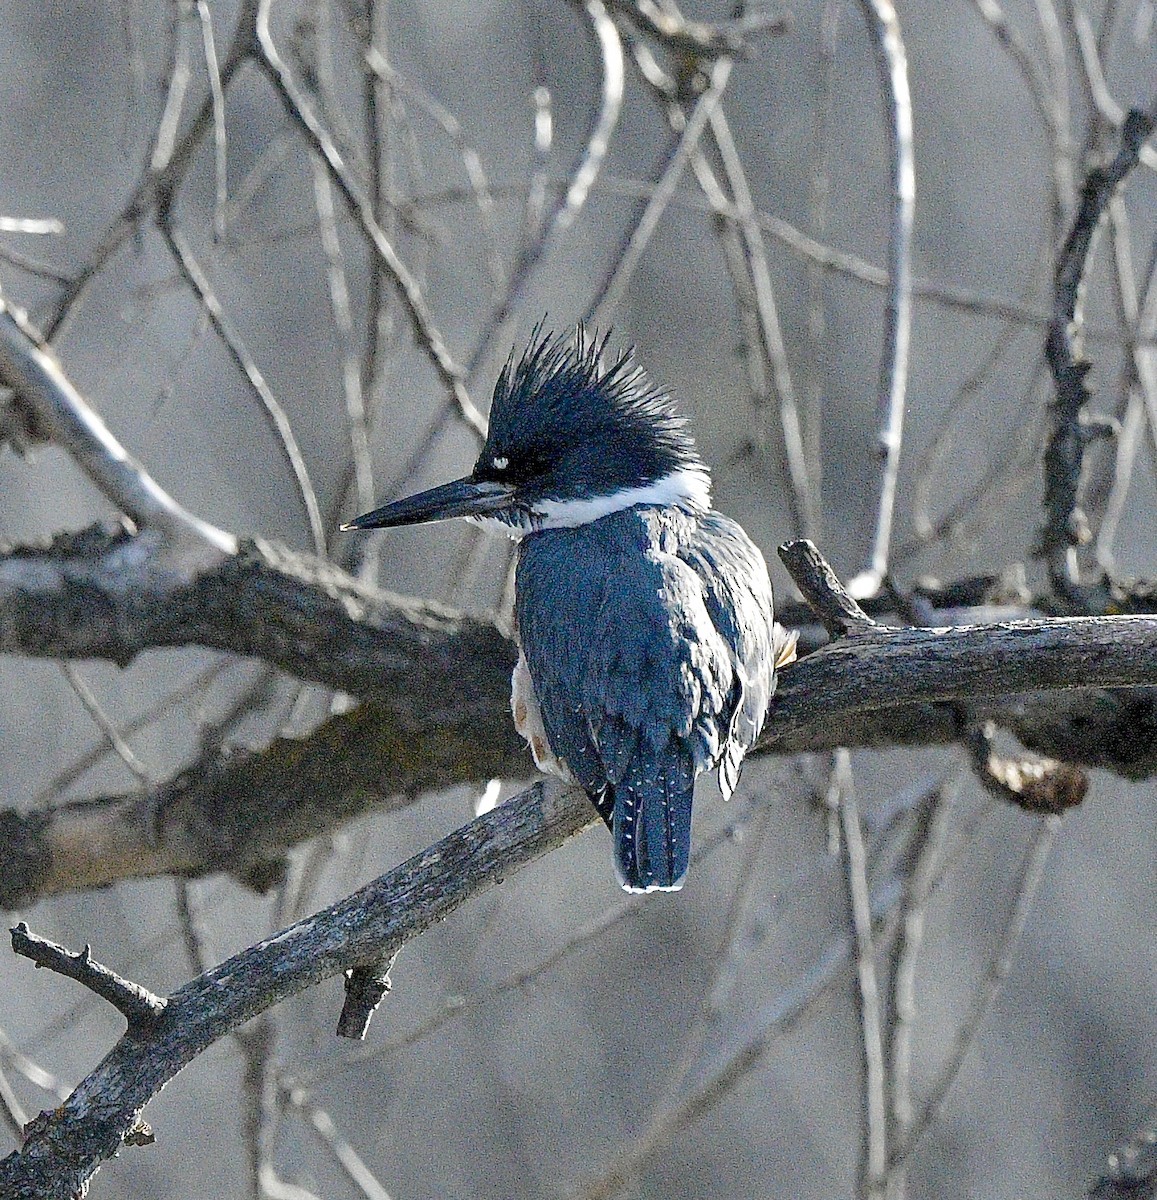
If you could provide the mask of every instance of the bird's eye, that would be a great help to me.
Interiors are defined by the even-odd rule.
[[[493,466],[496,471],[505,471],[509,466],[509,459],[504,456],[498,456],[493,459]]]

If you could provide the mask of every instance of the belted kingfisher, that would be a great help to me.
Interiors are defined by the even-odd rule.
[[[580,326],[573,342],[538,330],[525,355],[507,360],[494,390],[487,440],[470,476],[385,505],[350,522],[343,529],[371,529],[466,517],[497,528],[519,541],[515,580],[515,622],[520,654],[512,679],[512,714],[539,768],[581,786],[612,832],[618,878],[628,891],[677,890],[684,882],[690,850],[693,789],[697,776],[715,768],[725,798],[737,785],[742,760],[761,730],[776,683],[776,668],[793,657],[794,641],[773,620],[771,587],[764,558],[739,525],[711,509],[711,477],[670,397],[647,379],[628,349],[606,364],[607,337],[592,341]]]

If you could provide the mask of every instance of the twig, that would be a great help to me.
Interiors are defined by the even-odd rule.
[[[1052,427],[1044,456],[1045,493],[1044,498],[1045,519],[1038,542],[1038,553],[1045,559],[1054,589],[1061,598],[1082,605],[1079,575],[1072,549],[1088,537],[1078,501],[1082,465],[1088,442],[1105,433],[1104,426],[1087,421],[1085,407],[1091,397],[1085,379],[1091,365],[1081,358],[1075,337],[1080,289],[1100,218],[1117,188],[1137,164],[1141,146],[1157,124],[1152,114],[1135,110],[1130,112],[1121,129],[1121,143],[1112,163],[1089,171],[1083,187],[1078,213],[1058,259],[1055,278],[1054,309],[1046,341],[1046,357],[1054,379],[1055,395],[1051,409]]]
[[[1104,48],[1104,23],[1101,35],[1094,35],[1087,13],[1074,6],[1072,13],[1072,24],[1081,57],[1084,83],[1092,106],[1103,121],[1119,131],[1127,117],[1127,113],[1113,97],[1106,81],[1101,60]],[[1157,148],[1144,143],[1138,150],[1139,162],[1152,170],[1157,168]]]
[[[72,662],[61,662],[61,671],[88,714],[103,735],[108,747],[118,756],[125,766],[143,786],[148,786],[152,781],[151,775],[137,757],[121,731],[104,711],[88,683]]]
[[[0,216],[0,233],[22,233],[36,235],[58,235],[64,233],[64,224],[56,218],[18,218],[7,216]]]
[[[888,1157],[888,1117],[883,1039],[883,1024],[867,870],[867,861],[849,753],[843,748],[836,750],[832,779],[832,787],[838,791],[838,807],[843,835],[842,846],[846,875],[849,920],[854,935],[858,1007],[863,1058],[863,1130],[859,1189],[865,1200],[882,1200]]]
[[[158,117],[150,157],[150,171],[156,173],[163,171],[173,155],[191,75],[189,47],[184,32],[190,7],[187,3],[171,5],[169,15],[169,55],[164,75],[167,80],[165,102]],[[215,105],[215,97],[210,96],[210,103]]]
[[[200,916],[193,905],[192,884],[183,878],[176,881],[176,903],[177,915],[181,936],[192,973],[200,974],[209,969],[210,962],[205,950],[205,932]]]
[[[1057,126],[1058,114],[1054,105],[1049,102],[1049,82],[1044,79],[1037,64],[1035,54],[1008,19],[1007,15],[996,0],[972,0],[972,4],[1010,58],[1020,74],[1030,98],[1053,140],[1054,146],[1058,145],[1060,131]],[[1059,211],[1064,195],[1054,169],[1052,208],[1053,213]],[[1057,160],[1054,156],[1054,168]]]
[[[128,1020],[130,1034],[141,1036],[153,1027],[165,1011],[166,1001],[139,985],[122,977],[93,959],[89,945],[75,955],[57,944],[32,934],[26,922],[20,922],[11,931],[13,952],[33,960],[36,965],[77,981],[118,1009]]]
[[[550,210],[534,233],[521,247],[503,294],[490,315],[469,361],[467,374],[471,379],[486,360],[494,343],[508,339],[514,323],[514,313],[538,265],[556,246],[560,237],[578,219],[602,170],[621,116],[625,90],[625,70],[622,44],[618,30],[601,0],[584,0],[582,8],[599,55],[600,71],[599,101],[592,109],[581,148]]]
[[[912,109],[906,55],[898,17],[892,0],[861,0],[886,102],[892,206],[889,257],[889,293],[886,308],[879,395],[882,418],[880,441],[883,464],[876,528],[869,571],[852,588],[859,594],[871,594],[887,574],[900,462],[910,348],[912,289],[911,246],[915,207],[915,174]]]
[[[288,115],[305,137],[311,147],[324,161],[336,185],[359,222],[375,253],[395,283],[419,343],[427,354],[444,384],[454,396],[459,415],[480,439],[485,437],[486,421],[469,397],[462,368],[455,361],[434,321],[420,286],[375,218],[373,204],[346,165],[333,141],[291,75],[274,42],[269,26],[271,0],[260,0],[257,6],[254,28],[259,53],[258,62],[274,87]]]
[[[1024,861],[1016,887],[1015,898],[998,947],[989,966],[970,1011],[955,1035],[945,1065],[931,1087],[906,1139],[893,1148],[889,1166],[908,1161],[925,1135],[936,1123],[949,1093],[992,1005],[998,997],[1011,970],[1013,955],[1028,920],[1036,893],[1043,879],[1045,866],[1061,822],[1061,817],[1049,816],[1042,819]]]
[[[195,6],[202,33],[202,45],[213,115],[215,192],[213,215],[214,240],[223,241],[225,234],[225,212],[228,200],[227,144],[225,108],[225,94],[213,34],[212,16],[207,0],[196,0]]]
[[[342,1136],[328,1112],[301,1086],[283,1087],[281,1093],[283,1103],[297,1111],[310,1126],[338,1163],[349,1180],[369,1200],[390,1200],[389,1194],[346,1138]]]
[[[703,989],[701,1002],[690,1027],[683,1037],[679,1057],[669,1074],[664,1090],[666,1100],[677,1097],[694,1065],[704,1049],[709,1031],[724,1010],[727,1000],[735,985],[739,970],[741,934],[756,890],[765,883],[761,873],[755,870],[755,863],[773,826],[771,805],[765,805],[756,816],[753,829],[745,833],[736,887],[728,905],[722,932],[714,952],[711,979]]]
[[[755,206],[743,161],[722,106],[716,105],[711,109],[710,122],[714,140],[740,217],[736,222],[743,245],[750,279],[758,346],[764,366],[760,374],[770,377],[778,403],[781,428],[798,534],[803,537],[815,537],[819,528],[820,504],[811,476],[804,444],[799,407],[783,335],[761,229],[755,215]]]
[[[162,114],[154,147],[152,167],[144,173],[119,213],[109,226],[81,270],[70,280],[58,299],[55,315],[45,323],[44,334],[49,343],[57,338],[92,282],[139,227],[139,223],[155,206],[159,192],[174,192],[195,158],[196,152],[213,123],[213,102],[211,96],[206,98],[189,123],[183,137],[178,141],[165,137],[162,128],[166,117]],[[236,74],[252,55],[253,27],[258,0],[242,0],[233,39],[219,73],[222,89],[227,90]],[[180,115],[178,103],[173,117],[173,138]]]
[[[0,1066],[0,1121],[7,1126],[17,1144],[23,1140],[24,1128],[28,1121],[28,1117],[21,1104],[4,1070]]]
[[[610,0],[611,7],[671,49],[694,57],[741,56],[747,52],[746,39],[756,35],[777,35],[791,30],[791,17],[762,12],[746,13],[731,20],[711,24],[686,19],[671,6],[663,6],[652,0]]]
[[[260,402],[296,483],[311,533],[314,551],[321,557],[326,553],[326,534],[315,488],[291,422],[241,336],[226,313],[209,279],[200,264],[183,232],[174,225],[170,197],[159,204],[158,225],[179,271],[192,291],[232,360]]]
[[[65,1100],[73,1088],[45,1069],[14,1046],[6,1032],[0,1028],[0,1060],[6,1065],[36,1087],[54,1097],[57,1102]],[[39,1031],[43,1037],[45,1031]]]
[[[274,1054],[277,1030],[272,1014],[266,1011],[256,1020],[233,1032],[232,1037],[240,1049],[242,1060],[241,1094],[242,1110],[242,1138],[247,1156],[249,1190],[252,1200],[320,1200],[316,1194],[281,1179],[273,1163],[281,1097],[275,1078]]]
[[[683,1129],[710,1111],[718,1102],[735,1090],[760,1063],[777,1036],[789,1029],[838,983],[854,947],[850,936],[833,941],[818,957],[812,967],[750,1016],[737,1041],[725,1046],[695,1079],[677,1103],[662,1111],[640,1136],[621,1148],[609,1165],[570,1194],[567,1200],[609,1200],[623,1190],[640,1167]],[[881,889],[873,899],[873,911],[877,916],[888,911],[898,899],[898,886]]]
[[[5,302],[0,299],[0,380],[16,392],[34,437],[51,441],[65,450],[118,511],[130,518],[139,528],[151,527],[168,540],[190,550],[198,542],[212,560],[237,550],[236,538],[190,514],[162,489],[116,439],[100,417],[72,385],[57,360],[26,320]]]
[[[353,477],[359,511],[373,506],[375,496],[373,465],[361,367],[354,341],[353,316],[344,253],[339,235],[331,182],[324,166],[316,156],[311,156],[315,203],[317,212],[319,237],[327,260],[331,313],[341,353],[343,384]]]
[[[721,57],[713,64],[707,86],[697,99],[683,126],[672,140],[664,157],[663,169],[646,202],[636,214],[616,253],[611,258],[612,265],[588,305],[583,321],[594,327],[606,326],[617,309],[651,239],[654,235],[703,134],[711,114],[719,103],[733,69],[733,60]]]
[[[892,953],[890,1020],[888,1027],[888,1091],[890,1099],[891,1139],[902,1144],[909,1136],[914,1114],[912,1098],[912,1057],[916,1012],[916,968],[924,942],[927,907],[939,875],[942,851],[946,841],[955,786],[945,785],[933,792],[918,812],[908,856],[913,863],[901,899],[897,934]],[[888,1166],[885,1191],[888,1196],[904,1197],[906,1163],[893,1163]]]
[[[499,248],[499,233],[496,222],[494,197],[480,153],[468,139],[457,117],[439,101],[391,65],[372,40],[365,51],[365,62],[368,69],[377,79],[387,84],[393,92],[407,95],[439,126],[456,147],[475,200],[480,222],[488,240],[488,256],[489,268],[496,285],[500,284],[505,273]]]
[[[1035,7],[1048,69],[1048,97],[1052,114],[1045,124],[1052,139],[1053,169],[1052,209],[1050,224],[1054,242],[1058,239],[1065,211],[1073,204],[1073,150],[1066,41],[1054,0],[1035,0]]]
[[[877,624],[846,591],[833,570],[813,543],[806,539],[797,539],[782,544],[778,550],[779,556],[808,604],[819,619],[833,640],[879,628]]]

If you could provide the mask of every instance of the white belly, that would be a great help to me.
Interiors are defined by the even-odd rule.
[[[519,658],[512,676],[511,707],[516,730],[528,743],[535,762],[540,771],[553,775],[570,784],[577,782],[565,762],[556,756],[550,747],[543,724],[540,706],[525,657],[520,649]]]

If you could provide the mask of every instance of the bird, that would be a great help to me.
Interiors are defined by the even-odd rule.
[[[611,832],[618,881],[630,893],[681,889],[689,866],[695,779],[715,769],[725,799],[738,784],[742,760],[760,734],[775,690],[777,669],[794,657],[794,638],[774,621],[772,588],[764,556],[738,523],[712,509],[711,475],[670,393],[655,385],[636,362],[633,347],[610,354],[610,333],[590,336],[580,324],[572,336],[547,332],[540,323],[523,355],[508,357],[495,385],[485,442],[470,475],[383,505],[342,525],[345,530],[373,530],[465,517],[517,540],[513,622],[519,653],[512,679],[511,713],[539,769],[581,787]]]

